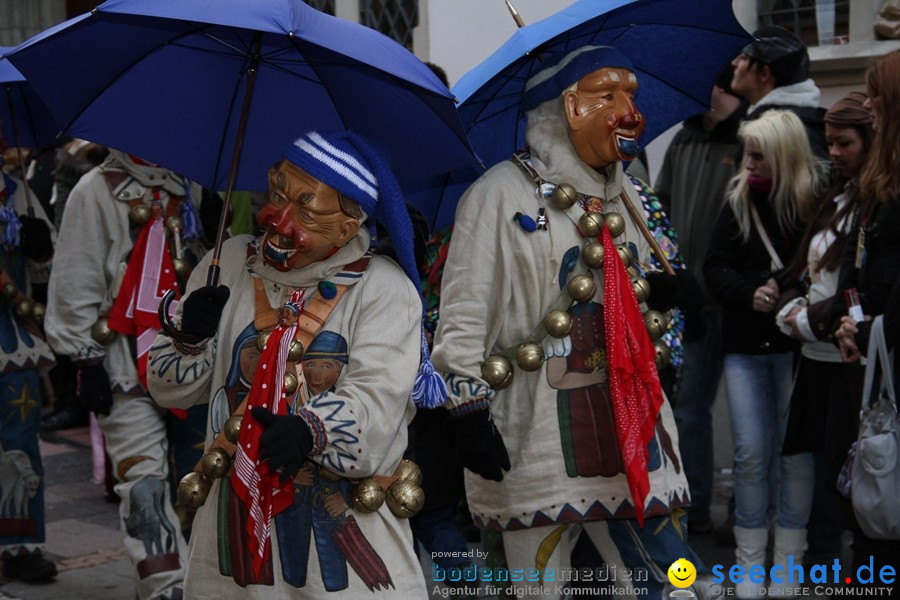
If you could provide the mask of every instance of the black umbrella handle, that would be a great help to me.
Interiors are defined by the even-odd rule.
[[[176,341],[184,343],[195,344],[203,340],[203,337],[183,332],[176,327],[169,316],[169,309],[171,304],[175,297],[175,290],[168,290],[164,295],[158,308],[158,316],[161,326],[162,331],[167,335]],[[206,286],[216,286],[219,279],[220,268],[218,264],[211,264],[208,269]]]
[[[171,338],[178,342],[190,344],[196,344],[203,340],[204,338],[195,334],[186,333],[178,329],[171,320],[169,316],[169,308],[176,295],[174,290],[168,290],[163,297],[158,308],[158,316],[161,326],[162,331]]]

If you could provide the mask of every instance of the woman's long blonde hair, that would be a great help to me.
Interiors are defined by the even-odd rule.
[[[782,232],[786,232],[811,215],[817,197],[825,184],[824,169],[812,152],[804,125],[793,112],[786,110],[772,110],[766,112],[757,119],[743,123],[739,130],[739,138],[744,142],[752,138],[769,164],[773,181],[773,187],[769,195],[769,201],[773,205],[778,225]],[[746,165],[748,157],[745,151],[741,170],[730,180],[726,190],[726,197],[736,217],[742,239],[749,239],[751,228],[750,206],[751,196]]]

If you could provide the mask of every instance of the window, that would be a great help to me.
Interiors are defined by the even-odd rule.
[[[335,0],[305,0],[308,5],[320,11],[331,15],[335,15]]]
[[[834,12],[834,37],[845,36],[849,34],[849,0],[758,0],[758,12],[759,26],[777,25],[789,30],[796,34],[807,46],[819,46],[819,29],[817,24],[816,5],[820,4],[822,9],[828,13]]]
[[[413,29],[418,25],[418,0],[360,0],[360,23],[383,33],[408,48],[412,48],[413,36]]]

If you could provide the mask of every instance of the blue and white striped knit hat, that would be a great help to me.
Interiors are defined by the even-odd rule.
[[[398,183],[390,167],[390,154],[382,146],[353,132],[343,131],[310,132],[296,139],[283,154],[285,159],[359,204],[370,218],[382,224],[387,231],[395,249],[398,263],[422,295],[420,278],[413,251],[414,247],[413,227]],[[423,331],[422,336],[422,359],[412,396],[417,406],[431,409],[444,403],[448,393],[442,377],[434,372]]]

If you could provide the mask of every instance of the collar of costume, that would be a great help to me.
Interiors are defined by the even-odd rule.
[[[116,161],[108,165],[120,168],[127,173],[145,187],[160,187],[172,195],[183,196],[187,195],[186,188],[187,182],[183,177],[165,168],[136,163],[129,155],[121,151],[111,149],[110,154]]]

